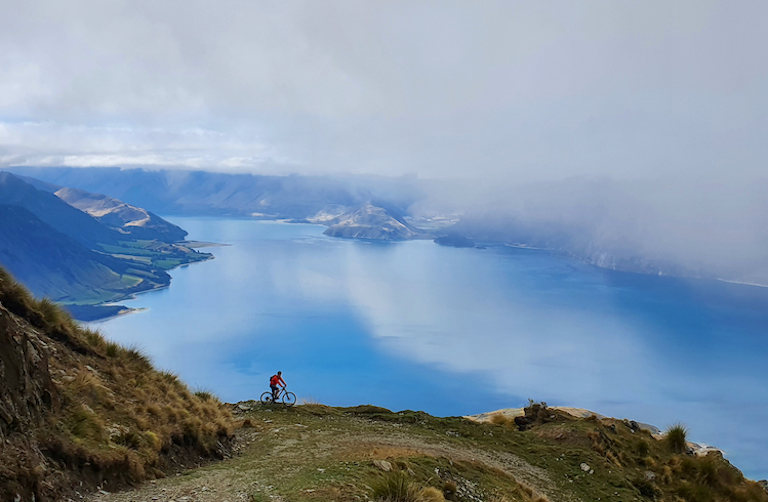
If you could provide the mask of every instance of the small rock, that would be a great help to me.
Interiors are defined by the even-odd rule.
[[[644,476],[647,481],[652,481],[655,479],[656,475],[654,472],[650,471],[645,471]]]
[[[317,471],[323,473],[327,470],[324,468],[317,468]]]
[[[584,463],[581,463],[580,466],[581,470],[585,472],[589,472],[591,469],[591,468],[588,464]]]
[[[105,495],[109,495],[110,493],[102,489],[101,490],[100,488],[99,493]]]
[[[374,460],[373,463],[376,467],[386,472],[390,472],[392,469],[392,465],[390,462],[383,460]]]
[[[251,407],[249,405],[242,403],[240,403],[237,405],[239,409],[243,411],[247,411],[251,410]]]

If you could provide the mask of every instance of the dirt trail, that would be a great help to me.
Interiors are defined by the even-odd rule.
[[[451,444],[451,440],[414,433],[410,430],[402,430],[402,424],[385,423],[353,418],[338,420],[333,418],[317,419],[308,426],[297,422],[307,417],[295,417],[296,423],[276,423],[267,419],[254,422],[254,427],[241,429],[237,434],[241,454],[232,459],[144,484],[136,489],[114,493],[104,490],[86,499],[90,502],[227,502],[260,500],[280,502],[286,499],[278,493],[275,487],[295,483],[293,479],[308,472],[320,475],[339,463],[424,455],[456,461],[475,461],[508,474],[521,483],[528,485],[554,502],[578,502],[554,489],[555,485],[546,472],[509,453],[485,451]]]

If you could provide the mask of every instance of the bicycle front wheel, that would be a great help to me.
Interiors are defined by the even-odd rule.
[[[283,404],[288,407],[289,407],[293,406],[296,402],[297,399],[295,394],[291,392],[286,392],[283,396]]]
[[[260,398],[260,402],[263,404],[271,404],[273,401],[273,397],[271,392],[267,391],[262,394]]]

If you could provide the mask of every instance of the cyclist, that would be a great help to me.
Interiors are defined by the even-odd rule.
[[[274,375],[270,379],[270,387],[272,391],[273,397],[273,401],[277,400],[279,392],[278,387],[281,384],[284,389],[286,384],[281,375],[281,371],[279,371]]]

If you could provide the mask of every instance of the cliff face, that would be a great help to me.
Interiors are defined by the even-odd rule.
[[[0,302],[0,379],[1,383],[0,401],[0,500],[12,500],[11,496],[26,500],[39,499],[43,494],[39,487],[44,475],[46,461],[32,432],[43,424],[47,416],[60,410],[61,397],[49,374],[49,346],[41,339],[39,331],[8,310],[4,305]]]
[[[46,414],[60,409],[60,396],[50,376],[48,362],[50,349],[40,338],[36,330],[23,322],[0,303],[0,380],[4,381],[0,398],[0,441],[14,437],[14,434],[41,423]]]

